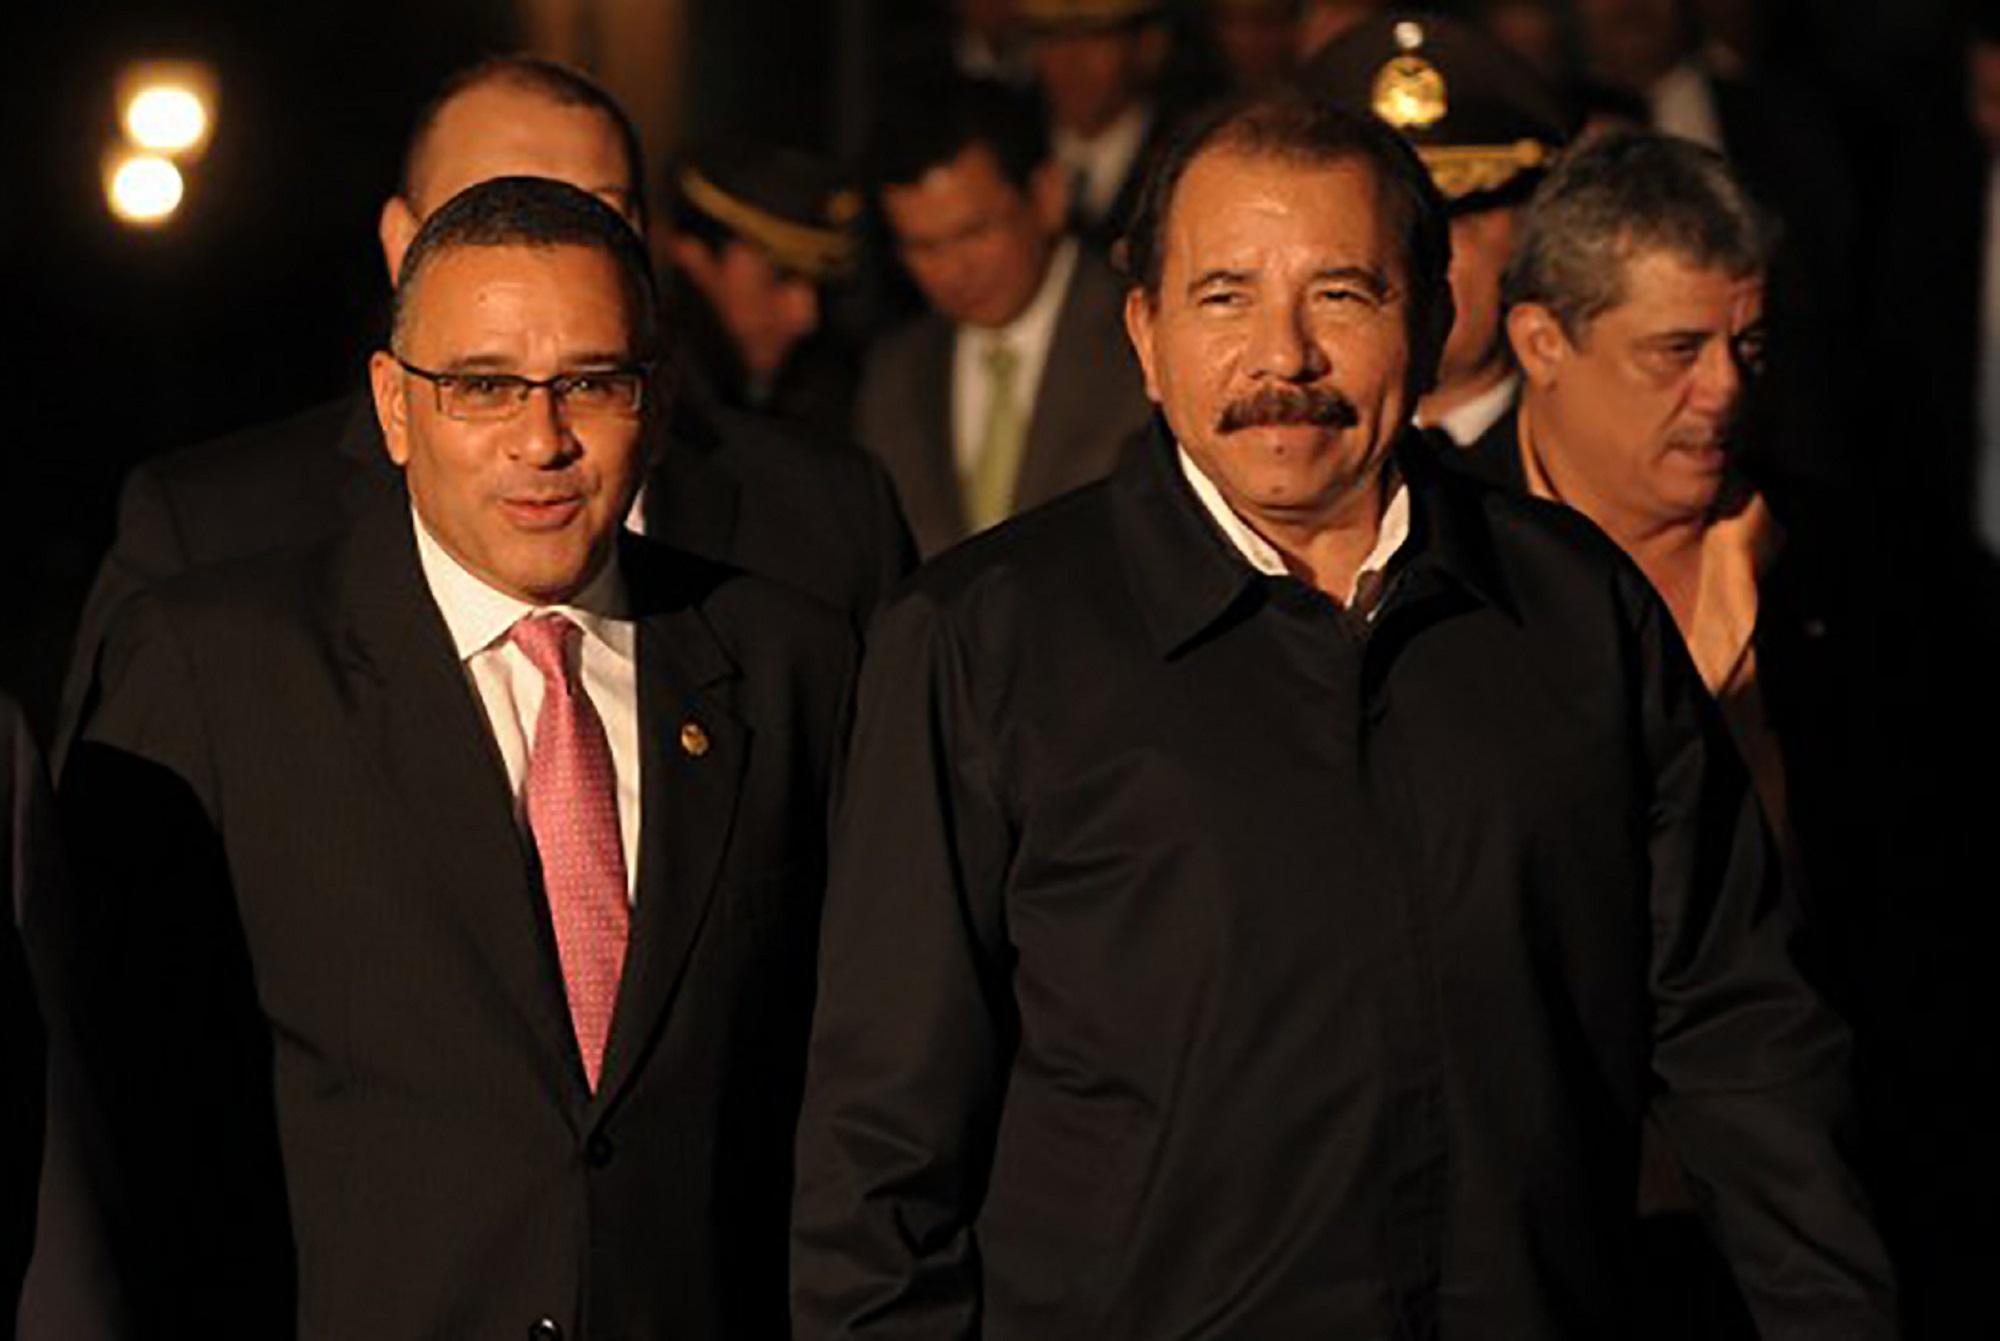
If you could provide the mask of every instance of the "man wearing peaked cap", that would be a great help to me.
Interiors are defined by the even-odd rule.
[[[831,164],[813,155],[782,147],[740,141],[716,144],[671,168],[667,184],[668,209],[660,245],[686,327],[681,372],[685,394],[801,423],[832,437],[844,436],[851,409],[854,369],[822,327],[822,286],[849,273],[858,247],[853,228],[862,199]]]
[[[1133,209],[1146,167],[1162,143],[1170,118],[1163,114],[1154,95],[1155,78],[1164,62],[1166,34],[1159,21],[1164,7],[1156,0],[1020,0],[1017,11],[1030,39],[1032,60],[1051,124],[1054,154],[1070,184],[1072,230],[1102,251],[1120,238]]]
[[[1470,446],[1507,413],[1519,385],[1507,355],[1499,304],[1500,274],[1512,247],[1518,212],[1572,131],[1572,118],[1556,94],[1525,64],[1474,28],[1439,16],[1398,10],[1367,21],[1325,47],[1308,65],[1304,78],[1307,89],[1351,110],[1369,112],[1396,128],[1415,147],[1451,210],[1452,287],[1457,316],[1439,365],[1437,385],[1418,405],[1419,422],[1442,430],[1461,447]]]

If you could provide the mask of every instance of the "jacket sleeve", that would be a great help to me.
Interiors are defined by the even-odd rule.
[[[92,1239],[72,1246],[82,1260],[100,1264],[129,1313],[131,1335],[160,1335],[208,1317],[241,1334],[289,1335],[292,1254],[271,1096],[270,1046],[225,852],[200,680],[181,628],[150,591],[128,599],[103,648],[100,698],[75,747],[59,791],[59,808],[73,868],[70,894],[32,931],[34,964],[49,1007],[53,1073],[62,1081],[61,1133],[84,1204],[74,1214]]]
[[[886,469],[874,454],[863,449],[861,454],[866,470],[868,493],[867,514],[870,520],[870,550],[872,589],[863,614],[865,618],[881,607],[889,595],[916,567],[917,557],[913,538],[893,483]]]
[[[116,530],[112,545],[101,562],[83,607],[62,689],[52,756],[53,765],[60,772],[76,734],[94,706],[99,655],[105,638],[123,604],[136,592],[187,569],[188,559],[168,494],[152,471],[142,464],[130,473],[121,492]]]
[[[987,1172],[1012,1035],[1001,896],[1011,841],[961,655],[929,601],[920,594],[905,598],[876,621],[863,665],[854,738],[834,830],[831,874],[821,945],[820,984],[799,1140],[793,1235],[793,1310],[797,1337],[965,1337],[978,1332],[979,1262],[973,1226]]]
[[[1643,728],[1655,781],[1651,827],[1655,1112],[1676,1149],[1704,1216],[1730,1264],[1765,1338],[1872,1338],[1898,1335],[1894,1277],[1853,1169],[1847,1077],[1848,1034],[1801,970],[1802,930],[1748,777],[1662,606],[1648,594],[1639,607]]]

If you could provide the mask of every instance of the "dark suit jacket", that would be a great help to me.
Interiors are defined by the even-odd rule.
[[[102,657],[103,695],[63,777],[63,808],[80,858],[76,891],[42,955],[57,968],[91,1108],[110,1134],[98,1185],[130,1335],[298,1336],[521,1336],[546,1317],[568,1338],[769,1336],[781,1329],[789,1149],[811,991],[827,794],[844,725],[854,642],[835,614],[786,588],[633,539],[623,550],[638,626],[643,822],[631,943],[598,1093],[585,1087],[531,845],[516,822],[497,750],[418,567],[406,502],[392,494],[336,542],[189,574],[132,598]],[[699,756],[679,744],[686,722],[706,731]]]
[[[134,470],[123,488],[116,539],[100,568],[83,612],[65,686],[56,740],[57,766],[85,714],[96,654],[118,609],[133,593],[180,572],[335,535],[375,499],[400,490],[400,475],[387,457],[366,389],[290,419],[161,457]],[[850,447],[807,443],[761,418],[685,400],[677,403],[645,493],[647,533],[662,543],[790,585],[846,612],[858,630],[894,583],[914,565],[915,555],[889,480],[874,459]]]
[[[1124,440],[1145,425],[1150,412],[1141,374],[1123,327],[1124,285],[1108,266],[1085,249],[1079,251],[1033,406],[1016,495],[1016,511],[1024,510],[1108,473]],[[864,446],[879,456],[893,478],[921,554],[927,558],[962,540],[968,531],[953,449],[952,375],[955,340],[953,323],[932,312],[885,338],[870,354],[858,399],[857,434]]]
[[[1624,1337],[1639,1131],[1649,1107],[1676,1138],[1767,1337],[1892,1336],[1891,1276],[1839,1142],[1845,1035],[1792,963],[1795,911],[1781,892],[1746,780],[1664,610],[1637,570],[1573,513],[1487,490],[1405,452],[1414,527],[1382,610],[1365,630],[1297,580],[1259,577],[1214,529],[1160,434],[1104,481],[980,538],[925,569],[873,626],[835,840],[800,1154],[793,1279],[797,1335],[1021,1338]]]
[[[44,1044],[42,1027],[20,929],[24,919],[55,897],[58,874],[52,816],[40,756],[16,704],[0,694],[0,885],[8,892],[10,916],[0,928],[0,1338],[13,1337],[16,1298],[32,1245],[43,1144]]]

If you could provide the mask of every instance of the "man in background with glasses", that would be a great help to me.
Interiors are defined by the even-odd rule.
[[[824,809],[849,697],[855,643],[838,613],[786,588],[624,533],[659,421],[653,364],[665,343],[642,242],[612,207],[560,182],[510,176],[469,188],[431,214],[402,255],[391,345],[370,364],[375,415],[404,483],[365,507],[349,532],[317,546],[192,573],[134,597],[105,647],[101,704],[72,752],[64,784],[80,886],[39,943],[95,1143],[85,1183],[102,1197],[113,1335],[175,1335],[195,1319],[233,1336],[782,1336],[787,1201],[824,861]]]

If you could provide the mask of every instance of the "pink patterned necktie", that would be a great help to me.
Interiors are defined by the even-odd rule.
[[[581,684],[577,650],[582,630],[562,614],[524,616],[512,626],[509,637],[543,676],[544,690],[524,785],[526,810],[540,860],[573,1026],[591,1090],[596,1090],[628,941],[629,918],[624,857],[617,809],[615,776],[605,731]]]

